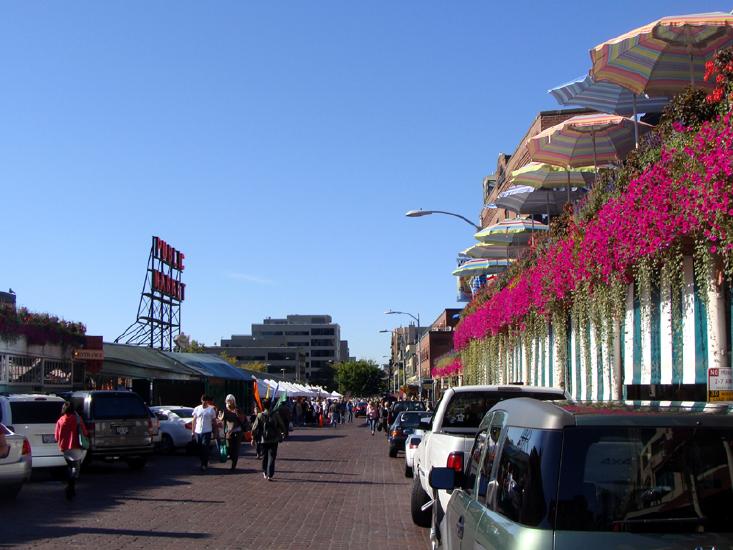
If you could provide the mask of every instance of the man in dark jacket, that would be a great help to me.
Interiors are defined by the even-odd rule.
[[[283,421],[280,413],[270,411],[271,400],[267,398],[262,400],[264,410],[258,414],[252,426],[252,445],[259,443],[262,451],[262,466],[263,476],[266,480],[271,481],[274,474],[278,444],[287,433],[287,427]]]

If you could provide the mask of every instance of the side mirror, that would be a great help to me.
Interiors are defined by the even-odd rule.
[[[456,479],[455,472],[452,468],[439,467],[435,467],[431,469],[429,476],[429,485],[434,489],[452,491],[456,486]]]

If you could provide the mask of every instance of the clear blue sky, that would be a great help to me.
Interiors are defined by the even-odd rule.
[[[545,90],[582,74],[589,68],[589,47],[664,15],[729,10],[732,6],[710,1],[628,0],[612,2],[371,1],[305,0],[290,2],[4,2],[0,8],[0,197],[4,243],[0,271],[0,288],[13,287],[21,305],[87,323],[89,333],[113,340],[134,320],[152,234],[159,235],[187,253],[187,299],[183,308],[183,331],[209,344],[233,333],[248,333],[251,323],[292,313],[329,313],[340,325],[354,355],[379,361],[388,353],[388,335],[377,333],[410,320],[382,313],[389,308],[411,311],[430,323],[444,307],[455,307],[455,254],[473,241],[469,226],[445,215],[409,220],[403,213],[414,208],[451,210],[477,220],[481,202],[481,178],[493,172],[499,152],[512,152],[538,110],[557,108]]]

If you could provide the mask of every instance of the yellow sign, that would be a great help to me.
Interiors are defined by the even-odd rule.
[[[710,390],[709,392],[708,401],[710,402],[729,401],[733,401],[733,390]]]

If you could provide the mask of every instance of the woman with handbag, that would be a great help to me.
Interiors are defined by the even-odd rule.
[[[76,496],[75,485],[80,473],[81,465],[86,455],[86,450],[89,446],[87,429],[82,419],[76,412],[73,402],[67,401],[62,406],[62,413],[56,424],[55,431],[55,437],[59,448],[63,454],[67,465],[67,485],[65,490],[66,500],[71,500]]]
[[[237,465],[243,433],[247,431],[247,420],[244,414],[236,405],[236,399],[232,394],[228,394],[225,399],[226,405],[225,410],[219,414],[219,420],[224,424],[225,436],[231,461],[231,470],[235,469]]]

